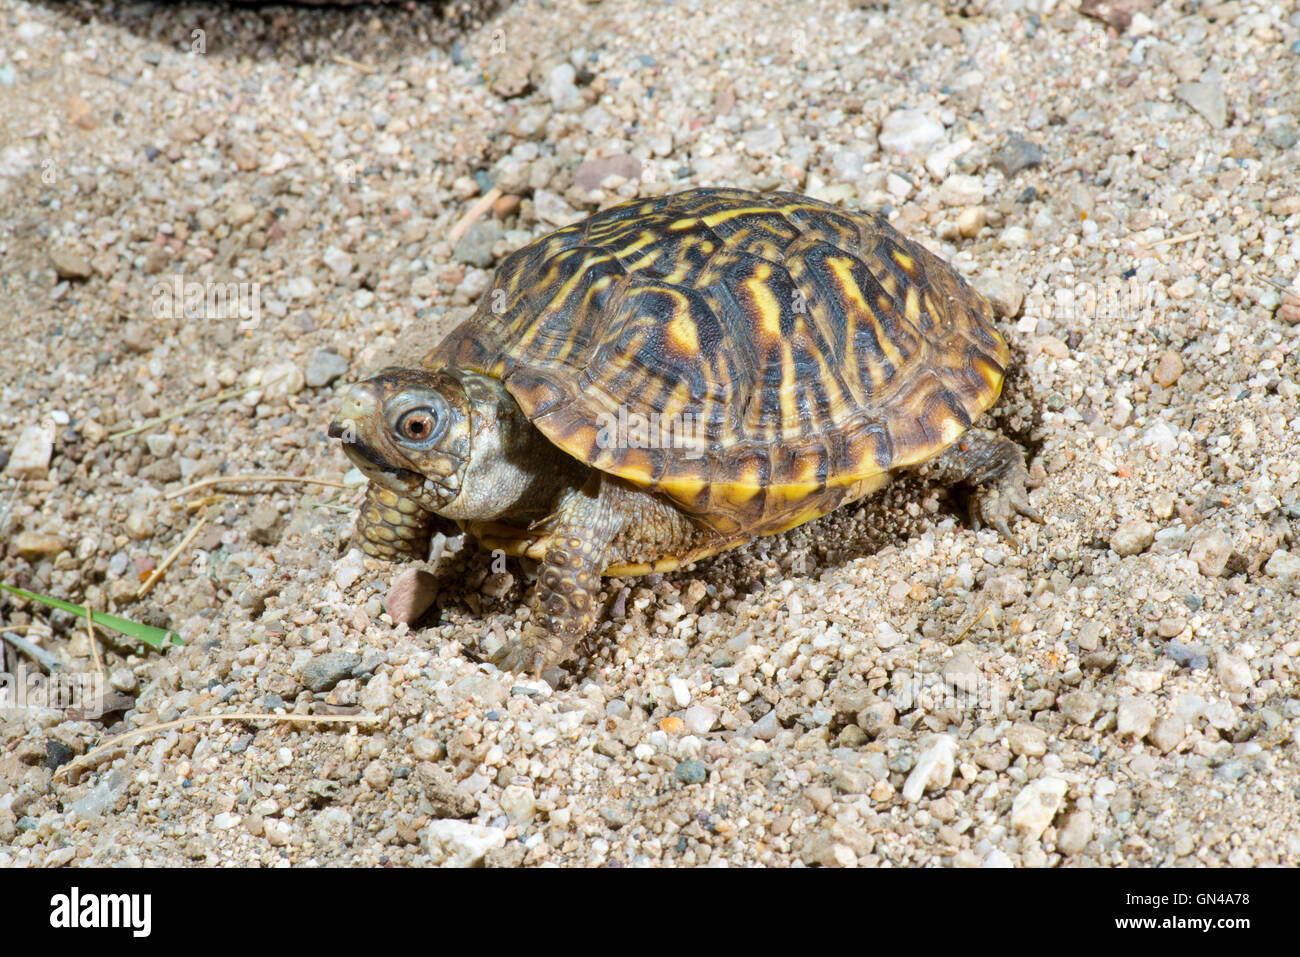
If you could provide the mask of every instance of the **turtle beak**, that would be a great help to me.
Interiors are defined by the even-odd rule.
[[[370,390],[353,385],[345,395],[343,404],[338,414],[328,427],[327,435],[331,438],[340,438],[355,442],[358,429],[358,423],[370,421],[377,411],[377,400]]]

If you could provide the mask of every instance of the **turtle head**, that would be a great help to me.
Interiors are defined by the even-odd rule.
[[[346,392],[341,410],[328,428],[329,437],[342,439],[346,454],[371,481],[430,512],[442,512],[461,493],[471,449],[470,401],[461,383],[444,370],[431,372],[418,369],[389,368],[353,386]]]
[[[527,521],[547,515],[556,507],[557,496],[582,484],[587,470],[541,435],[500,380],[468,369],[446,367],[435,370],[389,368],[351,387],[327,434],[343,441],[346,453],[372,483],[425,510],[456,520],[483,521],[505,516]]]

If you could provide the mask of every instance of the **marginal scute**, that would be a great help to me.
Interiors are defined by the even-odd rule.
[[[953,442],[998,398],[1010,351],[992,324],[992,309],[944,261],[900,235],[880,216],[839,208],[791,193],[703,189],[615,206],[507,256],[477,312],[426,359],[427,367],[462,366],[499,377],[538,429],[569,454],[603,471],[663,496],[720,536],[765,534],[815,517],[885,481],[890,470],[927,461]]]

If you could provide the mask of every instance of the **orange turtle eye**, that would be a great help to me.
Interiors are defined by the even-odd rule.
[[[427,410],[414,410],[403,416],[398,424],[399,434],[405,439],[415,442],[424,442],[431,438],[435,432],[436,421],[433,415]]]

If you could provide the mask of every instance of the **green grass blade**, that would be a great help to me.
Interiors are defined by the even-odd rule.
[[[180,646],[184,644],[177,633],[93,610],[90,615],[94,623],[141,641],[155,648],[162,649],[169,645]],[[84,619],[87,615],[87,608],[58,599],[33,593],[7,584],[0,583],[0,589],[68,612]]]

